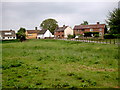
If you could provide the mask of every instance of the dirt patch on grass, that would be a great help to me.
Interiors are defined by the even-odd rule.
[[[115,69],[103,69],[99,68],[89,67],[84,65],[80,65],[79,68],[82,68],[95,71],[106,71],[113,72],[118,70]]]
[[[72,71],[76,70],[77,71],[81,71],[83,69],[95,71],[103,71],[114,72],[119,70],[115,69],[112,68],[110,69],[96,68],[92,67],[78,64],[77,65],[73,63],[74,64],[67,64],[66,67],[67,70],[69,71],[73,70]]]

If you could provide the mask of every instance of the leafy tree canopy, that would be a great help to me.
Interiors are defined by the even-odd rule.
[[[40,25],[41,28],[43,29],[47,29],[51,31],[53,34],[54,32],[54,31],[58,26],[58,22],[54,19],[47,19],[43,21]]]
[[[25,40],[26,40],[26,33],[25,35],[26,29],[24,28],[20,28],[18,31],[17,35],[17,39],[20,39],[21,42]]]
[[[88,22],[87,21],[82,21],[84,22],[80,24],[82,25],[88,25]]]
[[[111,12],[109,12],[108,20],[105,21],[108,23],[108,24],[110,28],[110,33],[113,34],[120,34],[120,9],[118,8],[115,9]]]

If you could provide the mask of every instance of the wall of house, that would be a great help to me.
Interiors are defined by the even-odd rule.
[[[48,30],[47,30],[44,35],[44,37],[53,37],[52,33]]]
[[[85,33],[81,30],[74,30],[74,34],[76,35]]]
[[[48,30],[43,34],[39,34],[37,35],[37,39],[42,39],[50,37],[54,37],[54,35],[52,35],[52,33]]]
[[[67,27],[64,31],[64,38],[68,38],[68,35],[73,35],[73,29],[72,29],[69,27]]]
[[[55,32],[54,34],[55,38],[62,38],[60,39],[64,38],[64,32],[60,31],[62,32]]]
[[[44,39],[44,35],[42,34],[38,34],[37,37],[37,39]]]
[[[84,34],[84,32],[95,32],[99,32],[99,36],[100,34],[102,38],[104,35],[104,28],[99,29],[97,28],[92,29],[92,31],[90,31],[90,28],[86,29],[83,30],[85,31],[81,30],[74,30],[74,34],[76,35],[80,34]]]
[[[17,39],[15,38],[17,37],[1,37],[0,39],[7,40]]]
[[[37,37],[37,33],[28,34],[26,31],[26,39],[36,39]]]

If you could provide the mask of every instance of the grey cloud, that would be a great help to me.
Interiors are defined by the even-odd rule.
[[[113,8],[117,7],[117,2],[112,3],[112,2],[77,2],[67,2],[61,3],[57,2],[51,3],[53,2],[48,3],[50,2],[16,2],[17,3],[13,2],[9,3],[8,2],[4,2],[2,7],[3,11],[3,22],[2,20],[3,25],[3,29],[9,29],[13,28],[14,29],[18,29],[23,26],[24,27],[25,27],[28,29],[32,29],[36,26],[40,26],[38,25],[45,19],[49,18],[53,18],[57,20],[59,24],[60,25],[65,24],[69,25],[73,27],[74,25],[82,23],[83,20],[86,20],[91,23],[95,23],[98,21],[105,23],[104,20],[106,19],[106,15],[107,15],[109,10],[113,10]]]

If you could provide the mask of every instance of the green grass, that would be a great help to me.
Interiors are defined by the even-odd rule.
[[[27,40],[27,41],[20,43],[22,42],[16,42],[6,43],[5,44],[3,40],[2,49],[2,75],[3,73],[2,80],[2,87],[5,88],[113,88],[118,87],[118,58],[118,46],[113,44],[107,45],[109,44],[102,44],[88,43],[73,41],[52,40]]]

